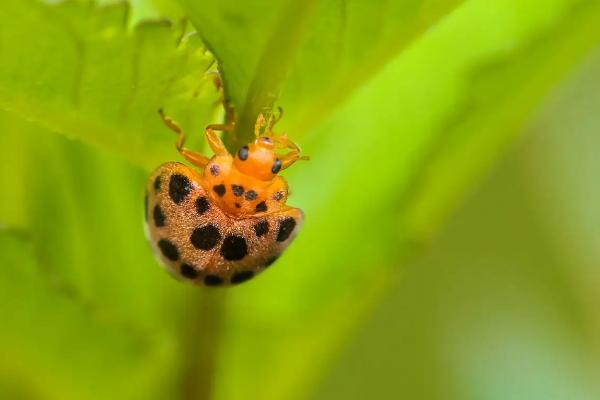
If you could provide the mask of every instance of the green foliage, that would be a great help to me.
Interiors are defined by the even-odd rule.
[[[3,60],[0,64],[0,106],[55,131],[99,145],[147,168],[152,168],[172,155],[172,138],[158,122],[157,109],[163,108],[184,122],[191,129],[201,132],[205,123],[212,119],[217,98],[210,79],[206,79],[205,72],[214,60],[206,53],[197,35],[186,35],[183,27],[173,27],[166,21],[141,23],[132,32],[126,28],[128,7],[123,3],[98,8],[71,0],[57,5],[44,5],[35,0],[3,2],[0,8],[3,22],[0,26],[0,46]]]
[[[25,381],[29,395],[44,398],[162,398],[169,397],[233,399],[300,398],[307,394],[343,338],[380,294],[413,250],[412,244],[434,230],[472,181],[488,167],[515,134],[542,97],[599,39],[600,7],[592,1],[558,0],[524,4],[517,0],[379,2],[354,1],[274,2],[177,1],[166,9],[183,10],[220,62],[228,97],[240,115],[239,136],[248,138],[255,113],[277,101],[287,112],[281,125],[303,146],[312,161],[296,164],[287,175],[293,192],[290,204],[303,208],[308,218],[301,234],[275,267],[259,279],[223,293],[181,285],[166,276],[153,260],[142,233],[142,192],[148,169],[176,157],[172,134],[163,127],[155,111],[164,106],[200,144],[202,127],[215,118],[217,94],[206,72],[212,61],[197,36],[163,22],[150,22],[128,29],[124,4],[95,8],[73,1],[55,5],[13,0],[0,4],[0,52],[0,130],[0,178],[9,195],[0,196],[0,249],[2,314],[15,314],[1,328],[2,352],[12,355],[0,369],[0,386],[19,389]]]
[[[287,126],[302,131],[311,127],[361,84],[380,70],[382,66],[462,0],[415,0],[396,2],[360,0],[346,1],[334,0],[291,2],[282,0],[272,1],[257,1],[242,3],[237,1],[199,2],[192,0],[178,0],[204,39],[219,60],[227,88],[227,96],[241,114],[238,133],[246,140],[250,139],[256,115],[265,107],[270,107],[278,99],[282,85],[285,89],[279,102],[286,111]]]
[[[600,386],[595,373],[598,360],[599,315],[597,311],[600,301],[598,265],[600,228],[600,187],[596,184],[600,163],[598,156],[600,116],[596,111],[600,105],[600,47],[596,47],[542,103],[526,127],[526,135],[482,181],[453,213],[424,255],[413,261],[371,313],[367,321],[353,336],[322,381],[313,400],[383,398],[442,400],[486,399],[559,400],[587,400],[600,398]]]

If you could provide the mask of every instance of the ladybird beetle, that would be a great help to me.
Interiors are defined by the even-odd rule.
[[[255,140],[239,149],[235,155],[230,154],[216,132],[233,130],[233,123],[209,125],[205,130],[205,136],[214,154],[212,159],[184,147],[185,134],[178,124],[159,110],[163,122],[177,134],[176,148],[186,160],[200,169],[200,171],[177,162],[164,163],[151,174],[146,186],[145,213],[147,236],[156,256],[166,269],[177,278],[209,286],[227,286],[247,281],[274,263],[296,235],[303,221],[303,211],[286,205],[288,194],[287,182],[277,174],[302,158],[299,147],[285,136],[273,134],[272,128],[279,118],[259,116],[255,126]],[[287,150],[285,154],[277,153]]]

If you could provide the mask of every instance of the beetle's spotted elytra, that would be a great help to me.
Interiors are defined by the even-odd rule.
[[[184,147],[185,135],[179,125],[159,111],[164,123],[177,133],[176,147],[183,157],[198,169],[176,162],[167,162],[156,169],[149,178],[146,186],[145,211],[147,236],[157,258],[166,269],[177,278],[206,286],[229,286],[245,282],[273,264],[295,237],[303,221],[303,211],[286,205],[288,190],[287,181],[277,174],[302,158],[299,147],[284,135],[273,134],[272,129],[276,119],[271,116],[268,121],[261,113],[255,127],[255,140],[239,149],[235,154],[231,155],[215,132],[232,130],[233,124],[209,125],[205,131],[206,139],[215,156],[210,158]]]

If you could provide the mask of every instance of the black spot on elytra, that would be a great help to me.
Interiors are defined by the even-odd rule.
[[[218,176],[220,172],[220,169],[218,165],[214,164],[213,163],[210,167],[210,172],[212,176]]]
[[[294,218],[290,217],[287,217],[280,221],[280,222],[277,234],[277,236],[276,240],[281,242],[287,240],[292,232],[296,225],[296,222]]]
[[[232,235],[226,237],[223,242],[220,252],[224,259],[231,261],[235,261],[243,259],[248,253],[248,250],[246,241],[243,237],[239,236]]]
[[[269,225],[268,221],[264,220],[262,220],[254,225],[254,229],[257,236],[259,237],[265,235],[269,230]]]
[[[273,196],[273,200],[278,201],[282,200],[284,197],[284,192],[280,191],[277,191]]]
[[[185,199],[192,189],[189,179],[183,175],[179,174],[173,174],[170,179],[169,184],[169,195],[173,202],[177,204],[181,203]]]
[[[213,186],[213,191],[218,195],[221,197],[225,195],[226,190],[225,186],[222,184],[217,185]]]
[[[257,198],[257,194],[254,190],[250,190],[245,193],[245,199],[249,201],[255,200]]]
[[[272,167],[272,172],[273,174],[277,174],[281,169],[282,165],[281,161],[278,159],[276,159]]]
[[[234,196],[239,197],[243,195],[244,194],[244,190],[243,186],[234,184],[231,185],[231,186]]]
[[[268,260],[267,261],[264,265],[264,268],[267,268],[277,261],[279,257],[279,255],[276,256]]]
[[[161,186],[161,177],[159,174],[155,179],[154,184],[154,188],[157,193],[160,190]]]
[[[246,281],[250,279],[255,275],[252,271],[241,271],[236,273],[231,277],[231,283],[234,284],[238,284]]]
[[[181,274],[182,275],[187,278],[192,279],[193,279],[197,278],[199,274],[197,270],[196,270],[194,266],[185,263],[183,264],[182,264],[180,268]]]
[[[206,197],[202,196],[201,196],[196,199],[196,210],[199,215],[203,215],[210,207],[209,203]]]
[[[204,284],[208,286],[217,286],[222,284],[223,283],[223,279],[220,277],[216,275],[206,275],[204,279]]]
[[[266,212],[267,210],[267,206],[264,200],[256,205],[255,210],[257,212]]]
[[[244,146],[239,149],[238,154],[239,159],[243,161],[247,160],[249,152],[248,146]]]
[[[168,240],[164,239],[160,239],[158,243],[158,246],[163,254],[166,258],[172,261],[176,261],[179,257],[179,252],[177,248],[173,243]]]
[[[166,217],[163,212],[160,206],[158,204],[154,207],[153,214],[154,222],[156,227],[161,227],[165,226]]]
[[[197,248],[203,250],[209,250],[215,247],[220,240],[221,239],[221,235],[217,227],[211,224],[209,224],[195,229],[192,233],[190,240],[193,245]]]

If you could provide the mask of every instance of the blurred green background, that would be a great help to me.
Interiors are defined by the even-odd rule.
[[[356,0],[252,1],[136,0],[121,2],[6,0],[0,4],[0,284],[0,398],[15,399],[494,399],[600,399],[599,308],[600,190],[595,180],[600,176],[600,2],[580,0],[409,0],[400,2]],[[161,107],[180,121],[190,136],[190,147],[204,149],[202,127],[223,117],[219,102],[224,95],[239,115],[236,136],[227,138],[232,150],[249,138],[256,113],[277,105],[286,111],[281,126],[312,158],[285,172],[292,191],[289,203],[304,210],[308,218],[297,240],[271,270],[253,281],[228,290],[211,290],[178,283],[160,269],[145,242],[142,225],[143,187],[150,171],[164,161],[177,160],[172,134],[163,127],[155,111]],[[216,91],[212,81],[217,67],[223,76],[224,92]]]

